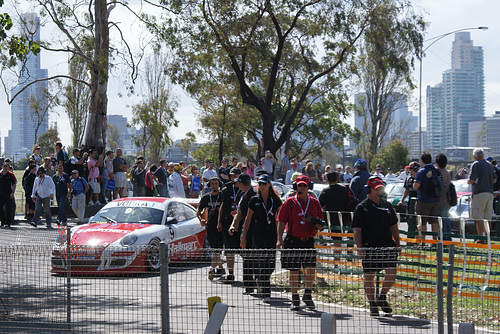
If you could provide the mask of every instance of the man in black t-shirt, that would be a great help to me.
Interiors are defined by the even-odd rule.
[[[362,260],[364,275],[364,287],[367,298],[370,304],[370,313],[373,317],[379,315],[378,307],[380,307],[384,313],[392,313],[392,309],[389,305],[386,299],[386,295],[394,283],[396,278],[397,268],[397,259],[400,243],[398,225],[398,220],[394,209],[392,205],[381,197],[384,192],[384,184],[381,178],[373,176],[367,182],[369,193],[366,199],[361,202],[356,208],[352,225],[354,229],[354,239],[358,249],[358,253]],[[382,288],[379,296],[375,296],[375,274],[381,270],[385,270],[386,273],[382,284]]]
[[[232,236],[241,233],[246,216],[248,211],[250,199],[256,194],[251,184],[251,177],[247,174],[243,173],[234,181],[237,181],[240,192],[239,196],[237,199],[237,212],[233,219],[232,223],[229,229],[229,235]],[[244,255],[250,253],[246,252],[242,253],[243,261],[243,280],[245,289],[243,294],[252,294],[256,285],[256,277],[254,259],[250,256]],[[246,248],[249,249],[253,247],[251,239],[247,241]],[[247,234],[252,235],[251,226]]]
[[[217,174],[220,180],[224,185],[229,182],[230,182],[230,178],[229,176],[231,168],[232,167],[228,166],[228,160],[227,158],[223,158],[221,161],[221,165],[217,170]]]
[[[405,190],[397,206],[402,206],[406,197],[408,196],[408,205],[407,209],[408,217],[408,236],[410,237],[414,236],[417,228],[416,223],[415,211],[415,207],[417,199],[417,190],[414,189],[413,185],[416,176],[421,166],[418,162],[413,161],[409,165],[409,174],[405,181],[404,186]]]
[[[222,204],[219,212],[217,230],[222,232],[224,244],[228,273],[227,277],[225,277],[224,282],[228,284],[234,282],[234,252],[228,251],[228,249],[238,249],[240,240],[240,231],[233,233],[233,235],[229,235],[229,229],[233,220],[233,218],[236,214],[238,209],[237,202],[240,193],[236,179],[238,178],[241,173],[240,169],[233,167],[229,174],[231,182],[226,184],[226,186],[222,191]]]
[[[207,240],[211,248],[215,249],[212,253],[211,267],[208,274],[208,278],[211,280],[216,277],[220,277],[224,275],[225,271],[223,268],[220,254],[223,246],[223,239],[222,232],[217,229],[219,210],[222,203],[222,196],[220,192],[220,182],[218,178],[214,176],[209,180],[208,185],[211,191],[208,193],[202,196],[198,205],[197,212],[197,216],[200,221],[201,226],[206,226],[206,232]]]
[[[328,220],[332,226],[341,226],[338,212],[342,212],[342,225],[344,226],[350,223],[350,214],[346,211],[352,211],[356,204],[358,203],[350,189],[342,185],[338,184],[338,172],[334,171],[326,173],[326,177],[329,184],[329,187],[323,189],[320,194],[318,199],[324,212],[324,216],[328,223]],[[341,240],[339,236],[332,239]]]

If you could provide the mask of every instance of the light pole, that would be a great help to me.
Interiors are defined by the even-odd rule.
[[[419,85],[419,154],[422,154],[422,66],[423,58],[425,53],[430,47],[443,38],[452,34],[463,31],[472,30],[488,30],[488,27],[479,26],[479,27],[463,28],[446,33],[432,38],[426,41],[433,41],[424,49],[422,44],[420,52]]]

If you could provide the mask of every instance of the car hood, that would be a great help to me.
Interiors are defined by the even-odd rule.
[[[93,223],[81,226],[72,234],[72,243],[76,245],[90,245],[95,246],[102,245],[106,246],[122,238],[126,235],[132,232],[149,228],[157,225],[147,224],[113,223]]]

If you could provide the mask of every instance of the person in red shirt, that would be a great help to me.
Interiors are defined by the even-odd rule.
[[[298,294],[299,274],[299,269],[304,268],[306,273],[305,276],[305,288],[302,300],[308,309],[314,309],[315,305],[312,299],[312,288],[315,276],[316,258],[316,252],[314,248],[314,237],[318,231],[323,228],[323,215],[321,206],[318,200],[307,194],[311,184],[309,177],[302,175],[296,178],[297,193],[286,200],[278,214],[278,235],[277,248],[284,248],[281,258],[282,268],[290,270],[290,284],[292,295],[292,301],[291,310],[296,311],[300,310],[300,299]],[[283,233],[286,229],[287,233],[285,240],[283,240]]]

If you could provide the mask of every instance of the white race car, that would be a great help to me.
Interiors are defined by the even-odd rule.
[[[160,242],[163,241],[168,244],[169,261],[180,261],[202,257],[206,228],[201,227],[194,208],[181,200],[156,197],[133,197],[114,200],[106,205],[94,216],[89,219],[90,223],[72,228],[69,243],[63,229],[52,250],[51,273],[66,273],[69,266],[71,273],[82,274],[99,274],[130,273],[159,270],[160,264]]]

